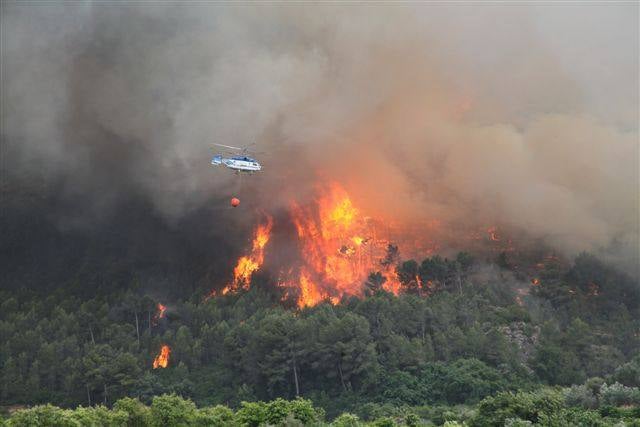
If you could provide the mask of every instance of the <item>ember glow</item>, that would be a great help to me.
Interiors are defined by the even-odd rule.
[[[157,317],[158,319],[162,319],[164,317],[166,309],[166,306],[160,303],[158,303],[157,306]]]
[[[487,232],[491,240],[494,241],[500,241],[500,238],[498,234],[497,227],[493,226],[487,230]]]
[[[169,346],[164,344],[161,348],[160,352],[155,358],[153,362],[153,369],[162,368],[166,368],[168,365],[169,358],[171,350]]]
[[[154,326],[157,325],[159,320],[163,318],[164,318],[167,307],[161,303],[157,303],[156,310],[157,308],[157,310],[153,317],[152,323]]]

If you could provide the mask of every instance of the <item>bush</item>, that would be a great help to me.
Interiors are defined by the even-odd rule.
[[[164,395],[153,397],[151,408],[151,415],[153,425],[165,427],[166,426],[180,426],[194,423],[196,414],[196,406],[191,400],[183,398],[174,394]]]
[[[467,406],[461,405],[459,406],[429,406],[413,407],[412,409],[421,420],[426,420],[429,425],[434,424],[439,426],[448,421],[454,421],[462,423],[469,420],[475,412]]]
[[[335,419],[331,425],[333,427],[358,427],[362,425],[358,416],[353,414],[347,413],[343,413]]]
[[[379,418],[372,422],[372,427],[395,427],[395,423],[392,418],[388,417],[381,417],[383,418]]]
[[[114,410],[123,412],[127,415],[124,424],[128,427],[142,427],[151,425],[151,409],[137,399],[126,397],[116,401],[113,407]]]
[[[509,386],[500,372],[477,359],[459,359],[451,363],[428,363],[417,376],[401,371],[397,371],[385,374],[383,378],[383,395],[386,400],[399,404],[417,405],[427,403],[445,402],[449,404],[471,402],[477,401],[498,391],[507,390]]]
[[[535,423],[539,421],[541,414],[549,414],[554,413],[564,408],[564,398],[561,393],[548,389],[543,389],[537,391],[528,393],[524,392],[513,393],[509,392],[500,392],[496,396],[488,397],[481,401],[478,407],[478,412],[475,417],[471,420],[471,425],[476,426],[502,426],[509,418],[517,418]]]
[[[569,409],[564,409],[554,413],[548,414],[541,414],[539,424],[546,427],[565,426],[605,427],[611,426],[612,424],[602,419],[601,415],[597,411],[573,408]]]
[[[632,387],[640,387],[640,356],[637,356],[629,362],[618,367],[615,371],[613,378],[618,382],[624,385]]]
[[[6,423],[7,426],[24,427],[48,426],[63,427],[75,427],[78,425],[70,416],[70,411],[48,404],[36,406],[32,408],[19,410],[15,412],[12,416]]]
[[[420,418],[415,414],[411,413],[407,415],[406,416],[404,422],[409,427],[416,427],[418,426],[420,422]]]
[[[112,411],[103,406],[89,407],[81,407],[68,411],[68,415],[69,419],[75,421],[78,426],[105,426],[126,425],[128,415],[126,412],[117,410]]]
[[[315,421],[321,421],[324,417],[324,410],[321,408],[315,408],[312,401],[306,399],[298,398],[294,400],[289,402],[288,401],[289,407],[288,412],[296,419],[300,421],[305,424],[305,425]]]
[[[523,420],[519,418],[510,418],[505,420],[505,422],[504,427],[526,427],[531,426],[533,425],[531,421],[527,420]]]
[[[380,404],[369,402],[358,407],[355,411],[361,418],[368,421],[370,420],[374,420],[385,417],[395,416],[400,414],[398,407],[390,404]]]
[[[27,426],[78,427],[89,426],[96,427],[103,426],[107,427],[116,426],[138,427],[157,426],[167,427],[182,426],[205,426],[210,427],[275,425],[292,427],[310,425],[320,421],[324,418],[324,410],[313,406],[312,401],[300,398],[290,401],[280,398],[270,402],[243,402],[236,415],[231,409],[223,405],[198,409],[192,401],[173,394],[155,397],[150,408],[133,398],[122,398],[115,403],[112,411],[103,406],[89,407],[79,407],[74,410],[64,410],[52,405],[47,405],[16,411],[6,423],[7,426]],[[360,424],[347,423],[349,417],[345,416],[342,420],[344,426],[355,426]],[[0,420],[0,426],[5,425]]]
[[[617,382],[611,385],[603,384],[600,390],[600,396],[601,402],[605,405],[620,406],[634,404],[640,404],[640,390],[635,387],[628,387]]]
[[[278,398],[268,403],[260,402],[242,402],[241,407],[237,412],[237,419],[242,425],[257,426],[264,423],[272,425],[282,424],[288,419],[292,420],[297,420],[305,425],[320,420],[324,417],[324,413],[322,409],[315,408],[310,400],[299,398],[290,402],[282,398]]]
[[[247,402],[243,401],[240,408],[236,413],[236,418],[240,424],[244,426],[257,427],[262,424],[267,422],[267,405],[263,402]]]
[[[439,392],[437,395],[433,392],[433,388],[430,381],[421,381],[418,377],[402,371],[395,371],[383,374],[383,381],[382,394],[385,400],[400,404],[416,405],[425,402],[433,402],[439,399]],[[424,375],[419,376],[424,378]]]
[[[591,391],[593,395],[597,396],[600,392],[600,389],[605,382],[603,378],[597,377],[594,377],[590,378],[585,382],[585,386]]]
[[[195,424],[199,426],[216,427],[232,426],[236,424],[233,411],[227,407],[222,405],[216,405],[218,406],[199,409],[195,416]]]
[[[459,359],[448,366],[446,381],[441,384],[445,399],[449,403],[463,403],[467,401],[477,401],[486,396],[507,388],[502,375],[496,370],[490,367],[480,360],[474,359]]]
[[[278,398],[266,404],[266,421],[270,424],[274,425],[279,424],[286,418],[289,413],[289,402],[281,398]]]
[[[586,385],[576,385],[564,390],[565,401],[568,406],[574,406],[581,407],[587,409],[594,409],[598,407],[598,402],[597,398],[593,393],[591,389]]]

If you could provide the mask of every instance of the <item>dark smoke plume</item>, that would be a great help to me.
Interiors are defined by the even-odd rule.
[[[493,224],[527,233],[569,255],[585,250],[601,253],[633,273],[638,265],[639,170],[638,163],[638,4],[595,5],[407,5],[393,4],[359,5],[103,3],[2,2],[2,143],[3,199],[14,208],[5,215],[39,215],[63,234],[104,227],[107,223],[136,228],[142,223],[127,219],[126,210],[138,205],[173,232],[212,235],[194,245],[204,262],[210,245],[220,252],[241,247],[258,211],[279,211],[292,197],[305,200],[318,180],[332,179],[342,183],[362,210],[408,222],[438,218],[453,227]],[[258,176],[241,178],[208,166],[214,142],[242,146],[256,141],[266,170]],[[231,195],[240,195],[245,210],[224,209]],[[20,226],[16,218],[5,218],[5,231]]]

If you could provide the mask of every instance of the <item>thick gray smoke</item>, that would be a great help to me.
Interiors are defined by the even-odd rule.
[[[637,265],[639,201],[638,152],[638,4],[502,5],[291,5],[155,4],[2,2],[2,111],[3,169],[19,176],[39,175],[58,182],[64,194],[81,194],[93,201],[85,215],[104,215],[123,194],[149,198],[166,220],[173,220],[242,186],[252,187],[255,205],[268,210],[307,193],[316,179],[333,179],[344,184],[362,209],[410,221],[434,218],[453,224],[497,224],[523,230],[570,254],[583,250],[612,252],[629,267]],[[212,142],[241,146],[255,141],[264,154],[265,172],[240,184],[234,175],[208,167]]]

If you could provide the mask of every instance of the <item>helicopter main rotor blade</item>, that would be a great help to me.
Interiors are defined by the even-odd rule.
[[[243,148],[242,148],[231,146],[220,144],[215,143],[212,145],[214,145],[218,146],[232,149],[237,150],[243,150]]]

